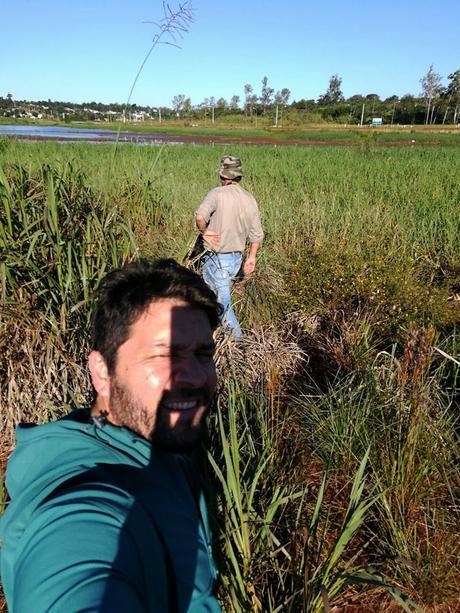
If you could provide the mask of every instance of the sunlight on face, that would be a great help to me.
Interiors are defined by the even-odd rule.
[[[109,413],[113,423],[128,427],[147,439],[152,440],[158,447],[175,451],[187,450],[196,445],[200,438],[202,420],[210,401],[216,385],[216,375],[213,357],[214,347],[211,328],[205,312],[182,301],[165,300],[152,303],[132,326],[128,340],[119,347],[115,372],[110,382]]]

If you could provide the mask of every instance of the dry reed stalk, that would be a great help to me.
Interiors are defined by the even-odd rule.
[[[269,391],[280,390],[287,378],[296,374],[301,366],[307,361],[307,356],[294,339],[290,328],[280,332],[273,325],[254,328],[246,333],[241,341],[236,340],[221,330],[216,333],[217,348],[216,355],[216,362],[221,380],[231,373],[237,375],[240,382],[250,388],[260,383]]]

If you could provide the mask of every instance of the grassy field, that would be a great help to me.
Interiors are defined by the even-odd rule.
[[[216,185],[215,169],[223,153],[242,156],[246,186],[259,201],[266,237],[255,276],[235,286],[236,309],[248,335],[245,355],[222,339],[219,345],[220,392],[210,419],[208,451],[199,458],[211,484],[216,547],[221,573],[219,595],[226,611],[327,611],[333,606],[356,606],[348,610],[377,611],[401,607],[406,610],[453,611],[458,607],[458,433],[460,334],[460,150],[451,134],[446,147],[374,147],[372,138],[357,136],[357,147],[319,147],[179,146],[147,147],[0,141],[0,270],[2,311],[0,342],[2,457],[7,455],[17,420],[46,421],[89,399],[89,387],[85,369],[89,320],[87,303],[95,286],[110,267],[136,255],[183,258],[195,236],[193,212],[208,190]]]

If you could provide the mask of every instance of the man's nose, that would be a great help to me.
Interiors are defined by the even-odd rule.
[[[214,367],[207,362],[203,363],[196,355],[191,355],[181,361],[181,362],[174,370],[174,382],[192,388],[200,388],[207,384],[213,371]]]

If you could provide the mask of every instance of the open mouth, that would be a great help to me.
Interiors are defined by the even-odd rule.
[[[197,409],[201,406],[201,401],[197,399],[193,400],[183,401],[167,401],[162,403],[165,408],[170,411],[187,411]]]

